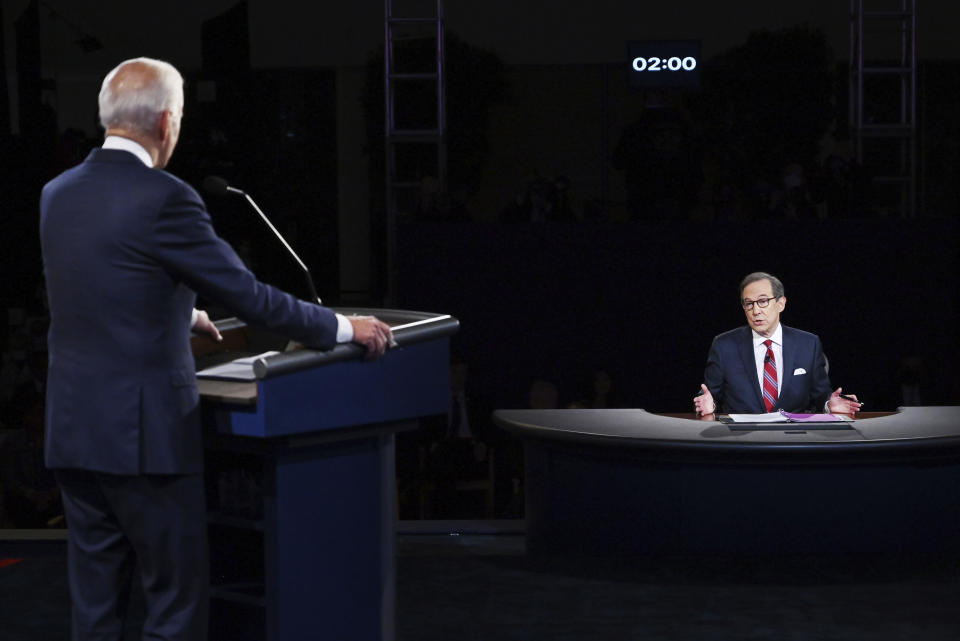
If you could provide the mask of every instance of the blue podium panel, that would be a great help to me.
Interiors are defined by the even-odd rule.
[[[393,455],[392,436],[374,436],[327,445],[285,448],[277,457],[273,482],[266,498],[266,532],[265,541],[267,620],[268,639],[341,639],[374,640],[391,638],[392,616],[394,598],[392,569],[393,527],[383,527],[384,522],[392,523],[392,496],[382,491],[393,468],[383,463]]]
[[[328,430],[344,427],[408,419],[446,412],[449,404],[449,349],[447,340],[443,339],[390,350],[382,359],[375,361],[351,360],[262,379],[257,382],[257,402],[255,407],[217,415],[217,432],[263,438]]]
[[[201,381],[208,454],[208,489],[212,509],[211,551],[213,580],[210,641],[253,639],[272,641],[319,640],[392,641],[394,635],[395,581],[394,572],[395,466],[394,433],[416,427],[416,418],[449,411],[449,336],[457,330],[458,322],[448,316],[398,310],[339,310],[347,313],[373,314],[392,325],[397,345],[376,361],[365,360],[362,347],[342,344],[328,352],[300,350],[258,359],[253,366],[257,381],[232,383]],[[244,327],[231,319],[231,328]]]

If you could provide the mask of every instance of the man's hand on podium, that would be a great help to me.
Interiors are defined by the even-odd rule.
[[[394,344],[392,332],[389,325],[372,316],[347,316],[348,319],[353,327],[354,335],[353,341],[365,347],[369,358],[378,358],[384,354],[388,346]]]
[[[192,331],[197,334],[206,334],[214,340],[218,342],[222,342],[222,336],[214,323],[210,319],[206,311],[200,310],[195,310],[195,320],[191,327]]]

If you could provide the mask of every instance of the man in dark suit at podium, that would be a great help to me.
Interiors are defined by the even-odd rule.
[[[204,640],[207,634],[208,563],[199,400],[189,339],[191,329],[220,337],[205,313],[194,310],[196,292],[250,322],[269,327],[309,346],[324,349],[350,340],[363,344],[374,357],[383,353],[392,336],[389,327],[373,317],[347,318],[321,306],[302,301],[257,280],[228,245],[216,235],[201,198],[191,187],[163,170],[177,145],[183,108],[183,79],[174,67],[164,62],[142,58],[123,62],[105,77],[99,97],[100,119],[107,132],[103,146],[46,185],[41,196],[41,238],[50,312],[45,458],[60,484],[69,533],[68,566],[73,607],[73,639],[120,639],[133,564],[138,564],[146,598],[145,639]]]
[[[740,284],[740,302],[749,325],[726,332],[715,337],[710,349],[700,394],[694,398],[695,410],[702,415],[711,414],[718,410],[734,413],[763,413],[784,410],[792,412],[823,411],[854,414],[861,406],[855,396],[843,397],[841,387],[831,392],[824,353],[819,338],[813,334],[780,324],[780,314],[786,306],[784,287],[778,278],[763,272],[755,272],[746,276]]]

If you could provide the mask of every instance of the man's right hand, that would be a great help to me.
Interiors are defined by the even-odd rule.
[[[693,398],[696,412],[700,416],[712,414],[716,411],[715,403],[711,393],[705,384],[701,384],[701,393]]]
[[[354,332],[353,342],[360,344],[366,348],[368,357],[377,358],[383,355],[388,347],[393,341],[392,331],[387,324],[372,316],[348,316]]]

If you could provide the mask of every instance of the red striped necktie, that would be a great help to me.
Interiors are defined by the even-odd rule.
[[[772,341],[769,339],[763,342],[766,347],[766,355],[764,361],[763,386],[763,399],[767,412],[772,412],[776,404],[778,398],[777,377],[777,367],[774,354],[772,350]]]

